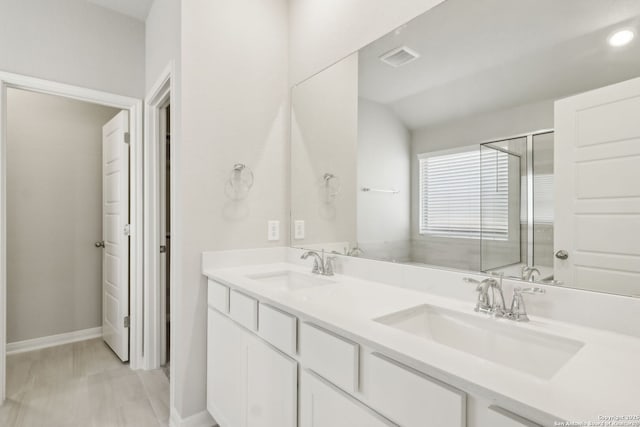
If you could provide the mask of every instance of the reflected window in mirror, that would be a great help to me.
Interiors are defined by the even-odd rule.
[[[481,237],[481,209],[480,191],[481,177],[480,150],[476,145],[462,150],[444,151],[429,153],[423,153],[419,155],[419,214],[420,222],[419,229],[421,235],[434,235],[446,237],[473,238],[477,239]],[[507,231],[506,224],[497,224],[495,238],[504,238]],[[507,189],[505,183],[496,180],[496,186],[498,191]],[[495,167],[504,167],[508,164],[503,161],[499,161],[500,165]],[[498,208],[508,209],[508,205],[504,204]],[[507,177],[502,173],[499,178],[503,180]]]

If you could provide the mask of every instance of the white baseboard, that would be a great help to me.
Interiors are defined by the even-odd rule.
[[[92,328],[60,334],[20,341],[6,344],[6,353],[7,355],[31,351],[80,341],[96,338],[102,336],[102,327],[95,327],[97,328]]]
[[[171,411],[170,422],[170,427],[214,427],[218,426],[211,416],[206,410],[190,416],[183,419],[172,407]]]

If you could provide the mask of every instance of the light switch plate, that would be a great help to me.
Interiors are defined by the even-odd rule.
[[[269,220],[268,223],[268,241],[278,241],[280,238],[280,221],[276,220]]]
[[[306,238],[305,237],[305,221],[303,220],[295,220],[294,225],[294,239],[298,240]]]

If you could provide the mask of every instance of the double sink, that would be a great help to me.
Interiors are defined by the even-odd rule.
[[[528,328],[503,319],[495,319],[479,313],[466,313],[427,304],[423,304],[392,313],[371,320],[411,335],[428,340],[497,364],[547,380],[552,378],[585,344],[581,342]],[[339,279],[331,279],[316,275],[289,270],[279,270],[265,273],[246,275],[247,278],[258,282],[274,290],[285,292],[295,292],[327,285],[340,283]]]

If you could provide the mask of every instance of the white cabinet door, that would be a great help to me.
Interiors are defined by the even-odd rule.
[[[208,309],[207,366],[207,409],[222,427],[245,427],[246,392],[246,372],[247,350],[245,332],[231,320],[216,310]]]
[[[297,427],[297,362],[275,349],[219,311],[208,308],[207,354],[207,409],[221,427]]]
[[[386,420],[334,386],[309,371],[304,370],[301,374],[300,390],[301,408],[300,427],[383,427],[394,426],[394,424]]]
[[[247,427],[295,427],[297,423],[297,362],[281,353],[253,335],[247,334],[248,346],[247,381],[247,406],[246,411]]]
[[[568,259],[555,259],[554,272],[556,279],[584,288],[601,289],[604,282],[611,292],[640,296],[640,184],[640,83],[638,78],[566,98],[555,103],[555,212],[554,251],[566,250]]]

